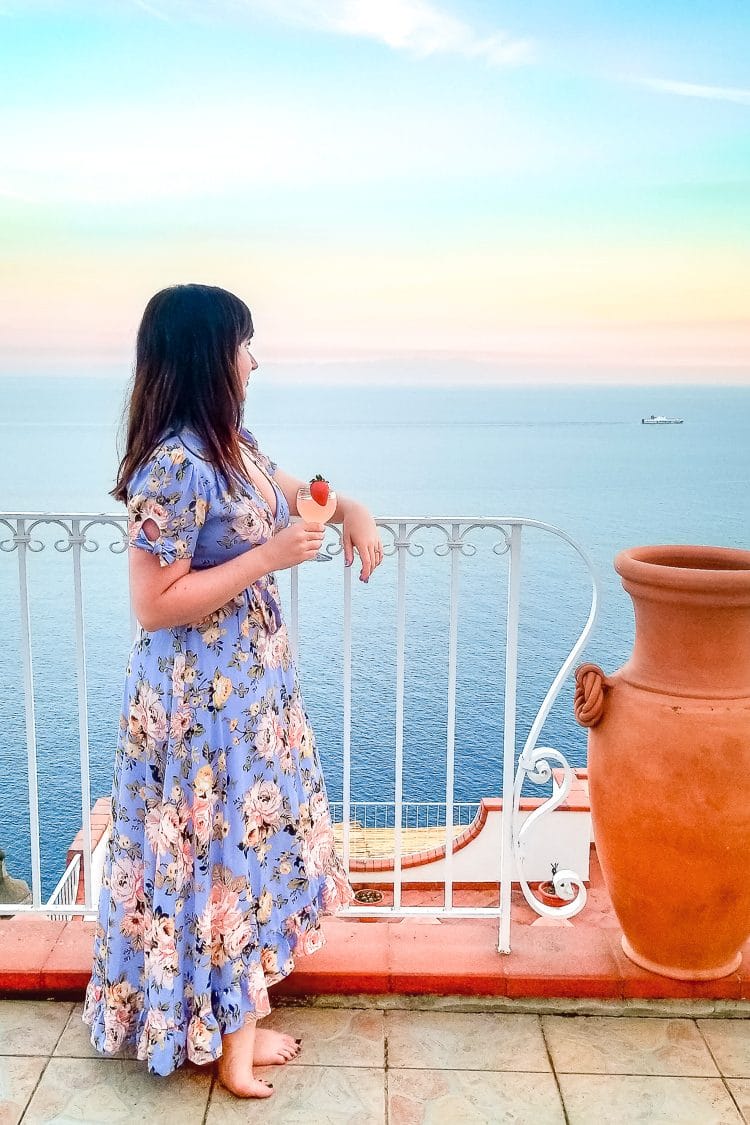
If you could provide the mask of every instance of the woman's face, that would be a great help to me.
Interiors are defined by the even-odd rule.
[[[251,345],[251,341],[248,339],[239,346],[237,356],[237,369],[243,394],[247,392],[247,387],[251,373],[257,369],[258,365],[250,350]]]

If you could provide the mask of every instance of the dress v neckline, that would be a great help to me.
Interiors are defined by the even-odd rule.
[[[262,502],[268,510],[275,525],[279,511],[279,499],[277,486],[269,476],[260,467],[255,460],[250,458],[244,445],[241,452],[244,463],[250,462],[252,465],[267,481],[274,495],[275,503],[275,510],[271,508],[270,504],[266,497],[248,473],[248,479],[251,486],[256,495]]]
[[[275,526],[279,516],[280,506],[280,490],[276,484],[258,464],[255,460],[250,458],[244,443],[241,448],[241,455],[244,463],[250,459],[252,464],[268,482],[273,493],[275,501],[275,511],[271,506],[266,497],[248,473],[247,480],[256,497],[267,509]],[[189,427],[184,427],[183,431],[192,435],[200,440],[199,435]]]

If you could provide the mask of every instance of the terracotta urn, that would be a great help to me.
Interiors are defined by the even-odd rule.
[[[733,973],[741,962],[741,948],[750,933],[750,551],[703,546],[648,546],[621,551],[613,563],[635,608],[635,644],[629,661],[611,677],[590,663],[576,670],[575,715],[589,729],[588,767],[594,836],[605,883],[623,932],[622,947],[629,958],[644,968],[676,979],[714,979]]]

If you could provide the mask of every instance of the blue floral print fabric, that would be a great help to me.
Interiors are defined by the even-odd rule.
[[[91,1026],[91,1043],[103,1054],[126,1053],[146,1061],[150,1070],[166,1076],[186,1060],[205,1064],[221,1055],[221,1036],[271,1012],[268,988],[293,971],[295,954],[309,954],[325,943],[319,919],[351,902],[354,893],[335,849],[327,795],[315,741],[302,700],[273,575],[268,574],[198,623],[138,633],[129,657],[117,746],[112,796],[112,831],[107,851],[95,938],[93,972],[86,993],[83,1019]],[[164,567],[178,559],[192,559],[193,570],[214,566],[262,543],[289,523],[288,505],[273,476],[276,466],[263,455],[249,432],[253,460],[274,487],[275,513],[259,490],[244,481],[240,496],[230,496],[224,480],[201,454],[200,439],[185,429],[165,440],[130,482],[128,492],[128,544],[154,554]],[[144,534],[146,520],[157,527],[155,540]]]

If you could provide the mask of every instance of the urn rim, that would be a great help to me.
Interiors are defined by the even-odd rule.
[[[631,584],[653,587],[664,590],[734,595],[743,601],[750,598],[750,550],[737,548],[701,545],[666,544],[633,547],[622,550],[615,556],[614,567],[627,589]]]

